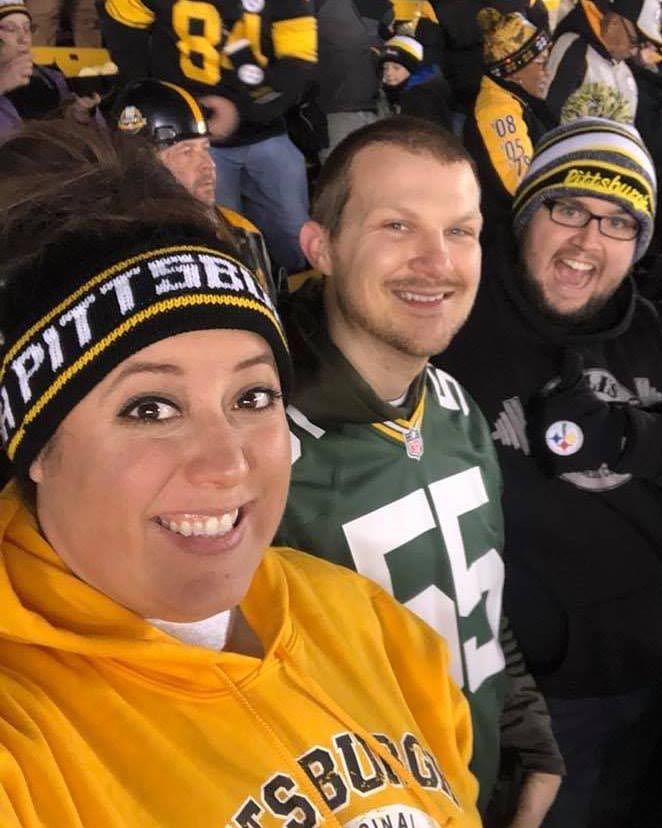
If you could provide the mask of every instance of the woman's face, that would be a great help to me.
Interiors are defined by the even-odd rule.
[[[68,414],[49,445],[31,466],[31,477],[37,485],[37,513],[43,533],[70,569],[84,581],[140,615],[176,621],[194,621],[237,605],[245,594],[266,546],[272,541],[283,510],[289,481],[290,445],[277,371],[269,345],[255,333],[239,330],[209,330],[180,334],[148,346],[121,363]]]

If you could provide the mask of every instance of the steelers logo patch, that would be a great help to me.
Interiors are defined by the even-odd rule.
[[[577,424],[570,421],[561,420],[556,422],[549,426],[545,433],[545,441],[549,450],[555,454],[562,456],[571,456],[580,450],[583,444],[584,440],[583,432]]]
[[[123,109],[118,119],[117,125],[119,130],[132,134],[136,133],[146,126],[147,122],[145,118],[137,107],[133,106],[128,106]]]
[[[240,80],[245,84],[253,86],[261,83],[264,78],[264,72],[260,67],[254,64],[244,64],[239,67],[237,74]]]

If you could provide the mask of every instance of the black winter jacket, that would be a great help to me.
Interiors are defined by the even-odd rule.
[[[563,329],[548,322],[521,296],[512,253],[493,249],[483,257],[487,264],[476,304],[466,325],[436,362],[457,377],[478,402],[491,425],[503,472],[506,527],[506,609],[529,667],[544,693],[566,697],[615,694],[649,685],[662,675],[662,329],[654,307],[640,297],[630,279],[623,283],[592,329]],[[533,396],[558,376],[566,348],[581,353],[592,390],[603,399],[630,403],[635,425],[618,472],[605,468],[548,478],[531,455],[526,432],[526,409]]]

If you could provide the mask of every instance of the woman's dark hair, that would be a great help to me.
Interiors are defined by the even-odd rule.
[[[0,332],[0,358],[3,354],[2,334],[15,326],[20,308],[25,308],[47,275],[39,264],[48,251],[59,249],[72,251],[66,264],[75,274],[83,266],[86,246],[97,250],[99,241],[154,238],[167,241],[169,234],[189,235],[203,239],[221,238],[233,247],[209,210],[180,185],[157,157],[151,145],[133,137],[128,139],[120,134],[81,126],[66,120],[30,123],[0,146]],[[29,479],[18,480],[26,503],[34,505],[34,486]]]
[[[209,210],[185,190],[159,160],[150,144],[137,138],[86,127],[64,120],[28,123],[21,132],[5,141],[0,148],[0,273],[6,280],[15,270],[24,270],[32,260],[37,261],[42,251],[69,235],[105,237],[132,232],[137,225],[154,228],[182,227],[217,236],[218,228]]]

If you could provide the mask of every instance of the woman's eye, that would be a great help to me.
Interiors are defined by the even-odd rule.
[[[160,422],[169,420],[180,415],[179,410],[171,403],[163,399],[150,398],[132,402],[120,412],[120,417],[139,421]]]
[[[258,410],[271,407],[278,400],[282,399],[282,393],[274,389],[262,388],[255,388],[243,393],[239,398],[236,405],[237,408],[242,409]]]
[[[407,224],[405,222],[397,221],[391,221],[387,223],[386,227],[397,232],[403,232],[409,229]]]

